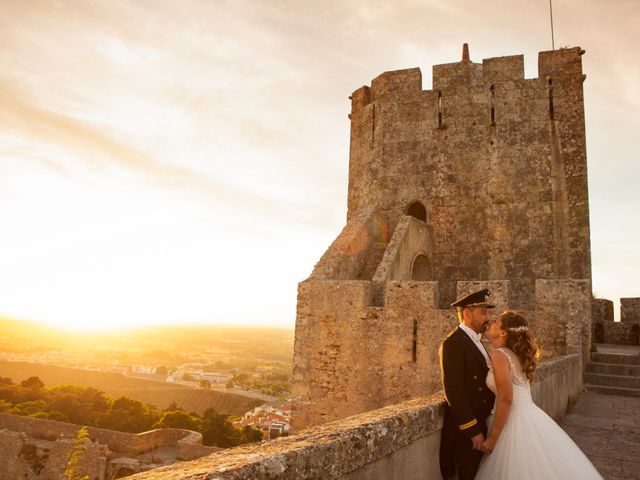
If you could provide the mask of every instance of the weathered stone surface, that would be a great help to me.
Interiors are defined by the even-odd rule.
[[[83,472],[93,479],[103,480],[112,478],[120,472],[134,473],[178,460],[189,460],[210,454],[220,448],[202,446],[202,435],[198,432],[179,429],[159,429],[137,434],[133,434],[92,427],[87,427],[91,441],[87,446],[82,463]],[[31,480],[58,480],[66,467],[71,449],[80,426],[68,423],[0,413],[0,480],[13,480],[17,478],[27,478]],[[162,451],[157,457],[152,453]]]
[[[454,301],[456,281],[508,279],[514,287],[513,307],[531,309],[534,280],[540,278],[590,279],[590,255],[581,59],[580,48],[540,53],[540,78],[524,80],[523,56],[488,59],[481,64],[463,62],[433,66],[433,90],[421,92],[419,69],[410,69],[384,73],[352,96],[348,219],[355,218],[362,208],[376,207],[392,232],[409,206],[418,200],[425,207],[432,244],[428,253],[433,269],[433,279],[440,282],[440,307]]]
[[[348,210],[346,226],[299,289],[294,360],[294,391],[302,400],[293,420],[297,427],[313,425],[436,391],[439,387],[438,343],[458,323],[454,312],[446,309],[455,298],[477,288],[489,287],[498,312],[509,307],[522,311],[529,319],[546,357],[580,352],[586,362],[591,342],[590,249],[581,54],[579,47],[539,53],[539,78],[525,80],[523,56],[493,58],[476,65],[466,55],[461,62],[433,66],[433,90],[422,91],[419,68],[386,72],[352,94]]]
[[[620,298],[621,308],[621,322],[626,323],[640,324],[640,298]]]
[[[594,342],[621,345],[640,345],[640,298],[621,298],[620,314],[621,318],[621,322],[614,322],[613,315],[613,302],[605,299],[594,299],[592,303],[592,334]]]
[[[185,464],[158,469],[131,477],[133,479],[231,479],[251,479],[255,480],[278,479],[336,479],[395,452],[441,429],[443,409],[443,396],[436,395],[431,397],[412,400],[306,430],[294,436],[281,438],[264,444],[245,446],[225,451]]]
[[[414,480],[439,477],[438,455],[445,397],[439,393],[432,396],[417,398],[304,430],[295,435],[258,445],[250,445],[227,450],[194,461],[161,468],[132,476],[131,480],[229,480],[233,479],[272,480],[308,479],[381,480]],[[581,390],[580,356],[576,354],[548,360],[540,365],[532,389],[534,401],[555,418],[560,418]]]
[[[359,281],[327,281],[315,282],[310,280],[300,284],[294,358],[294,393],[300,400],[292,418],[295,429],[315,425],[418,396],[433,394],[441,389],[438,349],[440,342],[459,323],[454,309],[437,309],[438,283],[423,281],[386,281],[383,307],[368,306],[373,282]],[[572,353],[589,354],[590,330],[588,322],[591,300],[588,280],[538,280],[535,287],[536,307],[533,311],[523,311],[539,341],[544,358]],[[458,282],[457,295],[461,296],[478,289],[488,287],[499,312],[509,307],[511,288],[509,281]]]

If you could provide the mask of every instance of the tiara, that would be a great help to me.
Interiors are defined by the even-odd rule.
[[[508,330],[514,332],[518,332],[527,331],[528,329],[528,327],[523,325],[524,326],[512,327],[508,328]]]

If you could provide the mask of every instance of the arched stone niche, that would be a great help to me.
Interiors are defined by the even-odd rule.
[[[415,281],[427,281],[433,279],[433,270],[431,262],[427,256],[423,253],[419,253],[414,259],[412,263],[411,270],[411,279]]]
[[[426,222],[426,209],[424,205],[419,201],[415,201],[409,205],[407,209],[407,215],[413,216],[413,217]]]

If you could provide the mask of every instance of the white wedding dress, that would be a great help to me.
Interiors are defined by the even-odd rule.
[[[480,480],[565,480],[573,479],[586,480],[602,478],[590,461],[568,435],[541,409],[532,400],[529,383],[522,371],[520,363],[514,352],[506,348],[496,349],[506,355],[510,362],[513,387],[513,399],[507,421],[494,447],[493,452],[484,456],[475,479]],[[491,369],[486,381],[488,387],[497,395],[495,379]],[[492,414],[488,419],[488,427],[490,432],[494,418]]]

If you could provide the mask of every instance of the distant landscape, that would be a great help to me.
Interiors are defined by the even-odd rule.
[[[115,373],[95,371],[86,371],[78,369],[20,362],[0,361],[0,376],[7,377],[19,382],[33,376],[38,376],[47,387],[53,387],[63,385],[74,385],[84,387],[92,387],[104,392],[110,397],[114,399],[126,397],[155,406],[161,409],[166,409],[172,404],[176,404],[185,410],[195,412],[201,415],[209,408],[213,408],[221,414],[240,416],[255,407],[264,403],[264,401],[236,394],[212,390],[190,388],[182,385],[173,385],[163,382],[127,377]]]
[[[293,347],[293,330],[273,328],[221,326],[182,326],[138,328],[114,333],[77,333],[60,330],[36,323],[10,319],[0,319],[0,376],[10,378],[18,382],[32,376],[38,376],[47,387],[69,384],[95,388],[115,399],[123,396],[165,409],[175,403],[185,410],[201,414],[209,408],[214,408],[218,413],[238,416],[269,399],[285,401],[290,394]]]

